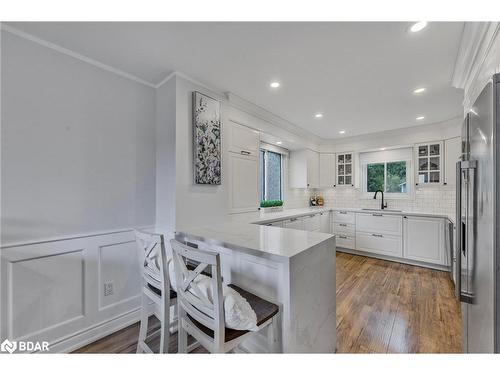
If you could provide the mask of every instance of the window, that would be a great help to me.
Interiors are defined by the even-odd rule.
[[[407,173],[407,161],[392,161],[390,162],[384,162],[370,163],[366,164],[366,175],[365,182],[366,180],[365,193],[373,193],[378,190],[391,194],[408,194]]]
[[[260,149],[260,201],[271,200],[282,200],[282,155],[268,150]]]

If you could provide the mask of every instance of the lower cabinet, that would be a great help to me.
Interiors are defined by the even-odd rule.
[[[374,233],[370,233],[356,232],[356,248],[357,250],[369,252],[384,255],[398,257],[402,257],[403,254],[402,249],[402,240],[401,236],[388,235],[384,234]]]
[[[312,231],[319,232],[321,228],[321,220],[319,214],[314,214],[316,215],[312,215],[304,217],[304,229],[307,231]]]
[[[304,230],[304,221],[303,219],[299,217],[300,218],[295,218],[287,220],[283,222],[283,226],[286,228],[297,229]]]
[[[423,262],[444,265],[449,265],[448,258],[445,253],[445,223],[444,219],[413,216],[404,216],[403,221],[403,257],[407,259]]]
[[[354,236],[350,234],[345,234],[339,233],[337,234],[336,235],[336,247],[338,247],[355,250],[356,249],[355,242],[355,238]]]

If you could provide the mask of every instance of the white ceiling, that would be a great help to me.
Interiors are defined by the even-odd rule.
[[[410,24],[401,22],[317,23],[81,23],[8,23],[13,27],[122,70],[156,84],[173,71],[179,71],[224,92],[229,91],[270,111],[322,138],[338,138],[340,129],[346,129],[344,137],[443,121],[462,114],[462,91],[451,87],[451,79],[464,23],[446,22],[431,23],[422,32],[413,34],[406,32]],[[420,86],[428,87],[427,93],[420,96],[413,95],[411,90]],[[268,87],[271,80],[280,80],[281,87],[275,91]],[[313,118],[317,111],[325,114],[321,120]],[[425,115],[425,120],[420,122],[414,119],[419,115]]]

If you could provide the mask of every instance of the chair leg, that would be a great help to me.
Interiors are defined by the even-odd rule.
[[[179,308],[178,306],[178,353],[187,353],[187,333],[185,329],[183,328],[182,323],[185,318],[186,314],[185,313],[180,306]]]
[[[168,353],[169,348],[170,332],[170,308],[169,301],[170,300],[166,299],[162,307],[161,312],[162,319],[161,324],[161,328],[160,349],[160,353]]]
[[[142,302],[141,311],[141,315],[140,328],[136,353],[142,353],[143,351],[141,347],[140,343],[145,341],[147,335],[148,325],[149,312],[148,309],[148,300],[147,296],[143,293],[141,298]]]
[[[280,324],[279,313],[272,318],[271,324],[268,327],[267,335],[268,339],[268,349],[270,353],[282,353],[281,340],[281,332],[279,322]]]

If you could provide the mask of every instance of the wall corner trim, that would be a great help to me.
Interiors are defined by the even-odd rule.
[[[1,30],[12,34],[38,44],[45,47],[66,55],[84,62],[109,72],[130,80],[152,88],[156,88],[156,85],[129,73],[94,59],[83,55],[51,42],[45,40],[3,23],[1,25]]]

